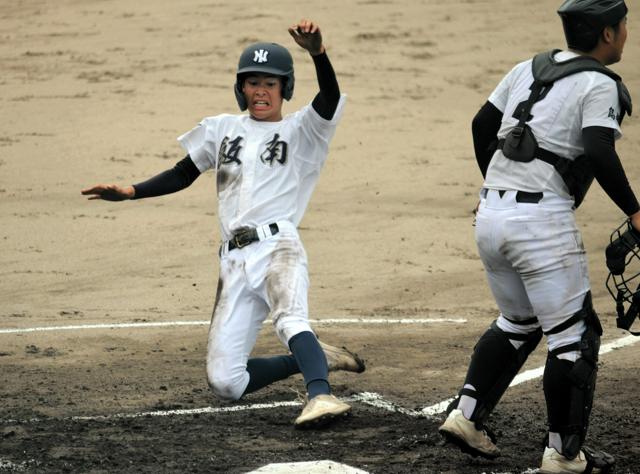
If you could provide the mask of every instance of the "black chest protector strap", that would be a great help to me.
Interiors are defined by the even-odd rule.
[[[575,207],[579,206],[593,180],[593,172],[584,155],[572,160],[561,157],[550,151],[540,148],[531,129],[526,123],[532,118],[530,113],[533,106],[549,89],[554,82],[565,77],[581,72],[594,71],[607,75],[616,81],[621,108],[618,122],[622,123],[625,113],[631,115],[632,105],[630,94],[619,76],[595,59],[587,56],[579,56],[563,62],[556,62],[553,56],[561,50],[553,50],[536,55],[532,62],[532,72],[534,79],[528,99],[522,105],[519,112],[519,122],[504,139],[499,140],[498,148],[502,150],[505,157],[515,161],[529,162],[535,159],[539,159],[552,165],[561,176],[575,200]]]
[[[533,58],[532,67],[532,71],[535,81],[547,85],[551,84],[556,81],[563,78],[580,72],[593,71],[607,75],[615,81],[617,85],[618,94],[621,106],[621,112],[618,121],[621,124],[625,114],[631,115],[632,111],[632,103],[630,93],[622,81],[620,76],[602,64],[594,58],[587,56],[579,56],[563,62],[556,62],[554,56],[562,50],[555,49],[537,55]]]

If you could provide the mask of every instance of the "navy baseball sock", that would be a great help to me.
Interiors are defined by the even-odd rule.
[[[292,353],[304,378],[306,386],[309,400],[320,394],[331,394],[330,386],[328,382],[328,367],[325,355],[315,335],[312,332],[306,331],[296,335],[289,340],[289,346]]]
[[[284,355],[268,358],[253,358],[248,360],[247,365],[247,371],[250,376],[250,381],[243,395],[253,392],[270,384],[276,381],[285,379],[292,375],[300,372],[295,358],[291,355]]]

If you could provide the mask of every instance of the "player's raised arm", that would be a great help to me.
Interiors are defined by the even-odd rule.
[[[90,200],[100,199],[111,201],[120,201],[130,199],[139,199],[164,195],[174,193],[183,189],[191,185],[200,174],[200,172],[188,154],[184,159],[179,162],[171,169],[165,171],[147,180],[137,184],[122,187],[115,184],[101,184],[81,190],[82,195],[88,195]]]
[[[315,111],[322,117],[327,120],[332,120],[340,98],[340,91],[335,73],[327,55],[323,42],[321,32],[319,26],[311,20],[303,19],[296,24],[287,29],[297,44],[309,52],[313,59],[316,70],[320,91],[313,100],[312,105]]]
[[[313,56],[319,55],[325,52],[321,32],[319,26],[311,20],[303,19],[297,23],[288,28],[289,32],[299,46],[308,51]]]

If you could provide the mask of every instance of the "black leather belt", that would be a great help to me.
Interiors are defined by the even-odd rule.
[[[521,191],[516,191],[516,202],[523,203],[539,203],[543,196],[543,192],[534,192],[536,193]],[[486,197],[488,190],[487,188],[483,188],[482,193],[483,197],[487,198]],[[506,191],[504,190],[497,190],[501,198]]]
[[[543,192],[530,193],[532,192],[517,191],[516,196],[516,201],[522,203],[538,203],[543,197]]]
[[[252,243],[260,240],[258,233],[256,228],[250,228],[234,234],[228,242],[228,250],[230,251],[236,248],[242,248]],[[272,223],[268,225],[272,235],[276,235],[279,231],[279,227],[276,223]]]

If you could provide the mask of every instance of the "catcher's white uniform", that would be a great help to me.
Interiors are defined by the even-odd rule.
[[[345,100],[342,96],[332,120],[325,120],[309,105],[277,122],[260,122],[243,115],[221,115],[205,118],[197,127],[177,138],[201,173],[211,168],[217,171],[218,212],[223,242],[220,252],[220,278],[208,343],[207,372],[209,382],[216,394],[223,398],[238,399],[249,383],[246,364],[264,320],[271,314],[278,337],[287,348],[290,337],[304,331],[311,331],[308,321],[307,292],[309,283],[306,254],[296,229],[302,218],[327,156],[329,145],[341,116]],[[256,228],[260,241],[244,247],[229,249],[229,238],[246,228]]]
[[[514,333],[530,332],[533,326],[514,325],[507,320],[522,321],[535,316],[545,332],[563,322],[581,309],[586,294],[590,289],[586,257],[573,212],[573,201],[562,178],[551,165],[537,158],[527,163],[510,160],[497,149],[490,163],[483,187],[476,223],[476,239],[492,291],[501,312],[497,325],[503,330]],[[582,154],[582,128],[594,126],[613,128],[617,138],[622,135],[616,117],[621,113],[616,83],[606,75],[596,72],[581,72],[556,81],[543,99],[534,104],[528,124],[533,131],[540,147],[571,160]],[[503,139],[518,121],[513,115],[517,105],[527,100],[533,80],[530,60],[519,64],[504,78],[490,96],[489,101],[504,114],[498,137]],[[583,321],[558,334],[548,335],[549,350],[579,341],[584,329]],[[537,203],[517,202],[516,191],[543,192],[545,196]],[[576,57],[575,53],[565,51],[557,54],[555,60],[561,61]]]

